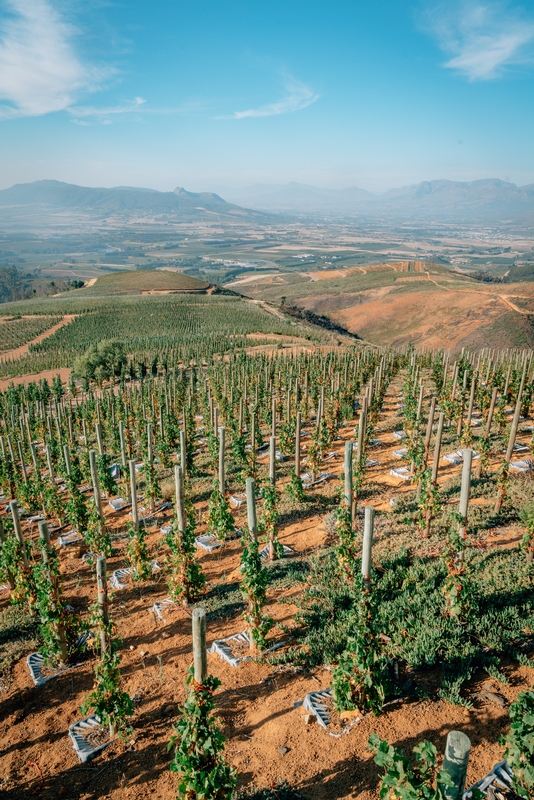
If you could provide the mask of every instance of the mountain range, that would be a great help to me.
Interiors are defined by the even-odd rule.
[[[129,187],[101,188],[84,187],[52,180],[44,180],[31,183],[17,184],[8,189],[0,190],[0,218],[18,216],[32,212],[77,211],[99,213],[106,215],[166,215],[180,217],[200,217],[206,214],[248,218],[264,218],[263,214],[254,211],[243,209],[224,200],[216,194],[207,192],[199,193],[189,192],[180,187],[171,192],[162,192],[150,189]]]
[[[429,216],[471,218],[503,216],[518,217],[534,214],[534,184],[519,187],[512,183],[496,179],[485,179],[469,182],[458,182],[446,180],[435,180],[388,190],[381,194],[374,194],[358,187],[354,187],[338,190],[326,189],[293,182],[285,185],[271,185],[257,184],[242,190],[223,189],[225,197],[233,202],[246,205],[251,208],[279,213],[352,215],[359,214],[374,216]]]
[[[534,222],[534,184],[520,186],[497,179],[484,179],[470,182],[435,180],[389,190],[382,194],[374,194],[358,187],[337,190],[317,187],[293,182],[285,185],[257,184],[244,189],[223,189],[226,199],[212,192],[193,193],[178,186],[172,193],[133,187],[91,188],[50,180],[17,185],[0,191],[0,220],[21,218],[27,215],[66,211],[108,215],[166,216],[176,218],[205,218],[206,214],[253,221],[269,221],[273,213],[295,216],[360,216],[365,217],[473,220],[512,219],[529,223]]]

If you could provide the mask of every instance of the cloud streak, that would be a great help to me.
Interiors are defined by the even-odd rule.
[[[286,94],[282,99],[274,103],[242,111],[237,111],[230,115],[225,117],[218,117],[221,119],[238,119],[266,117],[296,112],[307,107],[315,102],[319,99],[319,95],[304,84],[290,76],[287,76],[283,83]]]
[[[63,110],[71,105],[79,91],[96,89],[104,76],[102,72],[85,65],[77,58],[71,43],[75,31],[59,17],[48,0],[5,0],[4,4],[8,14],[0,18],[0,119],[42,115]]]
[[[526,17],[520,10],[505,2],[490,0],[483,2],[476,0],[457,0],[452,2],[434,4],[426,8],[423,18],[423,28],[434,37],[443,51],[451,56],[442,66],[458,72],[470,81],[492,80],[501,77],[507,66],[520,64],[533,63],[534,19]]]

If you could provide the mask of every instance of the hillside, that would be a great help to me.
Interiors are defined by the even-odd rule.
[[[179,272],[148,270],[131,270],[104,275],[77,292],[75,296],[99,296],[121,294],[173,293],[184,292],[204,292],[211,286],[208,282]]]
[[[237,288],[244,294],[287,305],[294,305],[328,317],[348,330],[377,345],[402,345],[412,341],[416,346],[443,347],[458,351],[463,347],[491,347],[534,346],[534,285],[525,283],[508,285],[482,283],[437,265],[420,262],[398,262],[367,268],[302,273],[298,276],[276,275]]]

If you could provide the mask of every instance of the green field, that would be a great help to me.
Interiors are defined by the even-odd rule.
[[[179,272],[146,270],[136,270],[106,274],[98,278],[95,284],[77,291],[84,296],[101,296],[121,294],[137,294],[145,292],[168,292],[205,291],[209,286],[209,282]]]

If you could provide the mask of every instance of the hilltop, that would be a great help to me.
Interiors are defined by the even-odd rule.
[[[74,292],[78,296],[99,296],[124,294],[177,293],[185,292],[190,293],[205,293],[212,285],[208,282],[179,272],[159,270],[129,270],[109,274],[98,277],[95,281],[91,281],[83,288]]]

